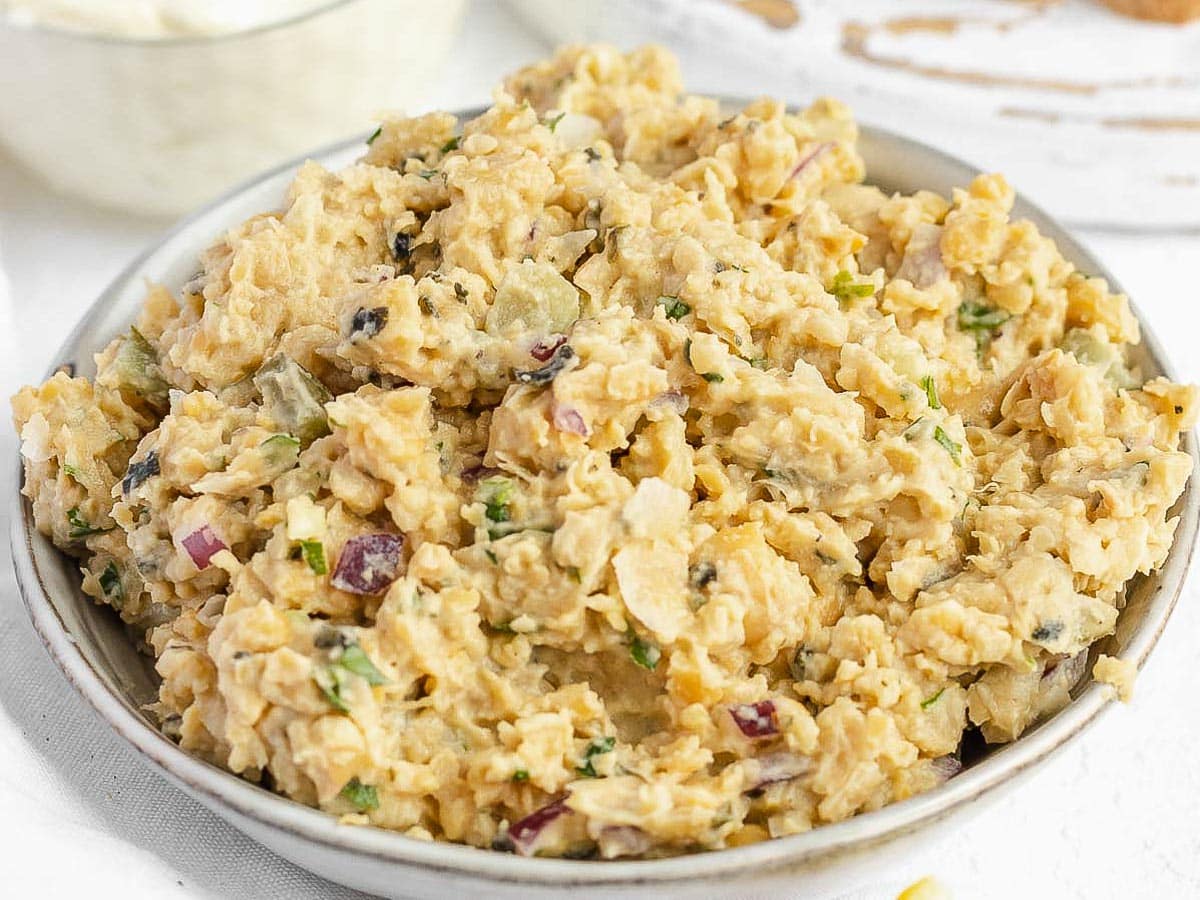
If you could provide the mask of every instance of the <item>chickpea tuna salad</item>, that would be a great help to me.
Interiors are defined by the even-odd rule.
[[[849,111],[829,100],[797,113],[765,98],[728,117],[715,100],[683,94],[676,62],[666,51],[572,47],[511,77],[484,114],[463,124],[447,113],[384,120],[360,161],[337,173],[304,164],[279,210],[252,217],[217,239],[180,291],[152,285],[135,326],[99,354],[94,379],[61,372],[13,400],[36,526],[81,562],[84,592],[115,609],[154,657],[162,688],[151,711],[184,749],[348,822],[521,854],[595,858],[650,857],[742,845],[842,820],[930,789],[958,771],[963,737],[1004,743],[1067,703],[1094,642],[1113,631],[1128,580],[1164,563],[1192,462],[1178,442],[1196,418],[1196,389],[1141,376],[1124,355],[1140,334],[1125,297],[1073,267],[1031,222],[1009,219],[1014,193],[999,175],[981,176],[948,199],[930,192],[890,196],[867,183]],[[1101,655],[1093,674],[1128,691],[1131,666]]]

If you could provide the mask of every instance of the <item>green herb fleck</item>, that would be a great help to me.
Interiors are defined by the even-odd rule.
[[[350,682],[351,676],[357,675],[373,686],[384,684],[388,681],[366,655],[357,643],[351,643],[343,648],[338,658],[328,665],[318,667],[313,678],[331,706],[341,712],[349,712],[349,706],[343,694],[344,689]]]
[[[553,133],[560,121],[564,118],[566,114],[565,112],[561,112],[556,116],[546,119],[544,125]]]
[[[708,373],[701,373],[701,377],[707,382],[712,383],[721,383],[725,380],[721,374],[712,372]]]
[[[665,295],[658,298],[657,303],[665,308],[665,314],[667,318],[676,321],[688,315],[691,311],[691,306],[677,297]]]
[[[490,549],[485,548],[483,552],[490,562],[494,564],[498,564],[498,559],[495,553]]]
[[[578,774],[585,777],[599,777],[594,767],[594,757],[611,752],[615,746],[615,737],[605,737],[592,740],[585,750],[583,764],[575,769]]]
[[[336,664],[317,668],[314,679],[330,706],[339,711],[345,713],[350,712],[350,707],[342,695],[342,691],[349,680],[349,673]]]
[[[374,786],[363,784],[357,777],[353,777],[341,790],[340,795],[351,802],[359,812],[365,812],[379,808],[379,803],[377,790]]]
[[[950,438],[940,425],[935,427],[933,434],[934,440],[944,448],[956,464],[961,464],[961,453],[962,447]]]
[[[965,301],[959,307],[957,313],[957,322],[959,329],[973,334],[978,350],[982,351],[992,339],[996,330],[1010,318],[1010,313],[975,301]]]
[[[942,406],[935,381],[932,375],[926,375],[920,379],[920,385],[924,389],[930,409],[940,409]]]
[[[384,675],[380,672],[356,642],[344,648],[336,664],[348,671],[361,677],[374,687],[388,682]]]
[[[67,511],[66,517],[71,527],[69,530],[69,536],[73,539],[80,539],[94,534],[103,533],[113,529],[94,527],[82,517],[78,507],[73,507]]]
[[[382,124],[366,139],[366,143],[369,147],[381,134],[382,130]]]
[[[80,479],[80,471],[78,467],[70,464],[63,464],[62,468],[65,473],[79,483]]]
[[[873,282],[855,283],[853,275],[849,271],[843,270],[837,273],[827,290],[842,304],[852,299],[869,297],[875,294],[876,289]]]
[[[748,361],[751,367],[761,370],[766,370],[769,368],[770,364],[769,360],[765,357],[760,357],[756,358],[753,358]]]
[[[421,178],[427,181],[429,181],[440,173],[437,169],[422,169],[416,174]]]
[[[923,710],[927,710],[940,699],[946,689],[943,687],[933,695],[921,701],[920,706]]]
[[[440,151],[443,154],[447,154],[456,150],[460,147],[461,141],[461,136],[455,136],[448,140],[441,146]]]
[[[124,588],[120,578],[120,572],[115,562],[110,561],[99,576],[98,581],[103,593],[113,601],[115,606],[119,606],[120,602],[124,600]]]
[[[592,147],[587,147],[584,151],[590,163],[601,160],[601,154]]]
[[[661,651],[659,647],[652,643],[644,640],[634,635],[630,645],[630,653],[635,663],[648,670],[654,670],[661,658]]]
[[[300,544],[301,556],[315,575],[326,575],[328,570],[324,548],[322,542],[313,540],[302,540]]]
[[[515,770],[511,777],[511,781],[515,783],[520,783],[528,781],[530,777],[528,770],[522,768]]]
[[[501,523],[511,521],[511,512],[510,505],[514,490],[512,481],[505,478],[492,478],[486,480],[481,484],[484,489],[485,515],[488,520],[495,523]]]

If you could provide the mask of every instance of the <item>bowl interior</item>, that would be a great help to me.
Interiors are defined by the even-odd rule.
[[[191,771],[212,770],[204,789],[218,802],[251,804],[251,792],[262,796],[251,814],[265,821],[278,814],[302,823],[314,840],[328,840],[327,818],[183,754],[159,733],[142,707],[156,698],[156,679],[150,659],[138,652],[117,615],[81,594],[76,566],[33,527],[30,505],[18,496],[13,507],[13,544],[21,588],[34,623],[67,677],[118,731],[167,770],[185,766]],[[695,877],[739,864],[770,864],[839,851],[918,826],[943,815],[1040,760],[1091,721],[1107,703],[1107,696],[1088,676],[1074,692],[1074,702],[1009,745],[978,749],[963,773],[928,794],[804,834],[748,847],[674,860],[607,863],[601,867],[547,860],[523,860],[463,847],[426,844],[372,828],[351,829],[337,839],[343,847],[399,859],[432,859],[502,878],[533,865],[552,877],[559,869],[579,875],[581,866],[609,883],[626,871],[645,877],[651,870],[667,877]],[[96,302],[67,339],[53,364],[73,363],[81,375],[94,373],[93,355],[127,327],[143,300],[146,279],[177,288],[191,277],[198,254],[224,229],[251,215],[278,207],[297,164],[293,161],[236,190],[177,226],[157,245],[132,263]],[[1192,478],[1173,511],[1180,519],[1172,552],[1162,570],[1134,580],[1127,589],[1127,603],[1114,634],[1091,649],[1142,664],[1160,634],[1181,587],[1195,542],[1200,506]],[[940,152],[882,130],[863,127],[859,147],[867,163],[868,181],[890,191],[934,190],[944,194],[969,182],[977,170]],[[1013,215],[1032,219],[1080,269],[1112,278],[1102,265],[1040,210],[1019,198]],[[1172,374],[1156,339],[1143,322],[1143,340],[1132,355],[1146,377]],[[361,141],[320,150],[311,157],[333,169],[361,155]],[[1196,459],[1195,435],[1184,435],[1183,448]]]

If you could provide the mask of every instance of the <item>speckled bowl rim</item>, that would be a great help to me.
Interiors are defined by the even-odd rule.
[[[149,724],[130,699],[110,687],[64,626],[35,562],[34,541],[49,544],[34,528],[30,504],[19,494],[20,473],[10,496],[12,551],[20,591],[36,632],[67,679],[110,727],[170,779],[234,822],[241,816],[256,824],[346,854],[441,873],[532,887],[615,887],[712,884],[741,875],[758,877],[808,864],[824,864],[895,840],[955,814],[1037,764],[1086,729],[1110,704],[1110,690],[1089,680],[1066,708],[1009,745],[998,748],[939,788],[886,807],[804,833],[742,847],[663,859],[595,862],[522,857],[460,845],[416,840],[380,828],[340,825],[334,817],[272,793],[186,753]],[[1172,549],[1164,566],[1148,578],[1155,583],[1142,620],[1131,633],[1120,655],[1141,668],[1158,640],[1180,595],[1195,548],[1200,502],[1192,476],[1173,511],[1180,519]],[[89,309],[54,358],[69,361],[107,305],[132,283],[166,245],[203,227],[209,240],[219,232],[220,213],[240,198],[295,170],[303,159],[291,161],[246,182],[180,222],[122,271]],[[926,172],[964,184],[979,170],[951,156],[888,130],[861,125],[860,149],[878,145],[882,152],[908,154],[907,179]],[[1033,220],[1080,269],[1105,276],[1116,291],[1121,288],[1110,272],[1061,226],[1034,205],[1020,197],[1013,214]],[[1167,378],[1176,378],[1159,342],[1139,314],[1144,350]],[[363,142],[356,139],[326,147],[307,158],[341,164]],[[1195,434],[1184,434],[1182,448],[1197,462]],[[459,112],[464,119],[480,114],[481,108]],[[90,614],[108,614],[94,605]],[[889,183],[887,176],[868,180]]]

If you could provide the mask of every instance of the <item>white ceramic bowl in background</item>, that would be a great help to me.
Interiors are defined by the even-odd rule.
[[[387,897],[448,897],[472,892],[517,900],[565,895],[646,898],[647,894],[696,897],[828,896],[857,886],[1012,786],[1056,749],[1073,739],[1109,705],[1108,688],[1085,679],[1066,708],[1009,745],[993,748],[947,783],[923,795],[814,831],[740,848],[662,860],[594,862],[519,857],[463,846],[419,841],[377,828],[340,825],[334,818],[274,794],[189,755],[161,734],[141,708],[155,697],[156,685],[150,661],[137,653],[117,617],[80,593],[77,567],[34,528],[29,504],[16,494],[11,498],[13,554],[20,588],[35,628],[64,674],[104,719],[168,779],[238,828],[290,860],[329,879]],[[71,333],[53,363],[74,363],[81,375],[95,372],[91,356],[127,327],[144,298],[146,278],[178,289],[194,272],[196,257],[222,230],[254,214],[279,207],[296,162],[262,176],[184,221],[120,275]],[[1193,477],[1173,511],[1180,519],[1173,548],[1162,570],[1132,583],[1115,634],[1092,649],[1142,664],[1154,646],[1179,595],[1196,541],[1200,501]],[[970,166],[921,144],[878,129],[863,128],[860,144],[871,182],[890,190],[932,189],[945,194],[977,174]],[[1014,214],[1030,218],[1082,269],[1114,280],[1108,271],[1049,217],[1020,199]],[[1146,375],[1173,374],[1155,337],[1143,321],[1143,342],[1132,353]],[[313,154],[313,158],[331,167],[344,165],[363,152],[359,141]],[[1196,459],[1196,438],[1188,433],[1182,447]],[[1031,798],[1031,814],[1052,815]]]
[[[12,154],[63,192],[126,211],[171,216],[192,209],[238,182],[311,147],[351,137],[379,112],[417,101],[438,72],[458,29],[465,0],[331,0],[304,14],[282,21],[230,34],[153,39],[112,37],[46,27],[15,25],[0,18],[0,140]]]

